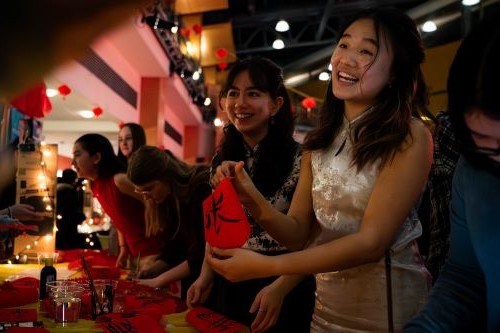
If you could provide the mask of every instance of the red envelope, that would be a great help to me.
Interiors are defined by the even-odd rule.
[[[248,240],[250,233],[250,225],[237,194],[230,180],[226,178],[218,185],[213,193],[203,202],[203,206],[205,233],[205,240],[212,246],[220,248],[237,248],[242,246]]]
[[[220,332],[229,333],[236,333],[245,326],[239,323],[213,311],[204,307],[197,307],[188,311],[186,317],[186,321],[202,332],[209,333],[216,333]]]

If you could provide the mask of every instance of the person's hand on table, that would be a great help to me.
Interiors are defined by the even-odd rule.
[[[40,213],[36,212],[34,207],[30,205],[26,204],[16,204],[9,207],[10,212],[13,218],[15,218],[21,221],[38,221],[43,220],[44,216]]]
[[[272,285],[269,285],[265,287],[257,294],[249,312],[254,314],[257,310],[257,314],[251,325],[251,333],[257,333],[264,332],[276,324],[280,313],[284,298],[286,295],[277,288]]]
[[[205,303],[205,302],[209,295],[212,289],[213,285],[213,275],[210,270],[210,272],[202,273],[200,275],[193,283],[189,288],[187,292],[186,302],[188,307],[192,308],[191,307]]]
[[[159,288],[163,287],[161,282],[157,277],[149,279],[137,279],[135,280],[138,284],[148,286],[154,288]]]
[[[115,266],[118,268],[126,268],[128,256],[128,250],[126,246],[120,246],[119,250],[120,250]]]

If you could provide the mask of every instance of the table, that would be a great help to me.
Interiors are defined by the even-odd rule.
[[[95,322],[91,320],[80,319],[77,323],[64,327],[60,327],[55,324],[52,319],[46,317],[39,313],[39,320],[43,320],[45,328],[46,328],[51,332],[68,332],[83,333],[104,332],[100,329],[95,327]],[[177,313],[169,315],[165,315],[162,322],[168,322],[168,332],[175,333],[198,333],[200,332],[185,321],[186,312]],[[0,283],[3,283],[9,276],[22,274],[25,271],[33,272],[41,269],[43,265],[33,264],[0,264]],[[67,268],[68,263],[58,263],[54,265],[58,271],[58,272]],[[37,303],[17,307],[20,308],[32,308],[39,309],[39,304]],[[80,273],[76,273],[70,278],[76,278],[81,277]]]

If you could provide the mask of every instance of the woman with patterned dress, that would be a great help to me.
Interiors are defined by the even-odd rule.
[[[432,160],[432,134],[417,116],[428,113],[426,106],[426,92],[420,67],[424,57],[422,42],[415,24],[407,15],[390,8],[365,10],[349,22],[341,32],[331,59],[332,77],[320,115],[319,127],[306,137],[299,180],[288,215],[279,213],[258,193],[243,167],[244,162],[225,161],[217,171],[216,182],[230,176],[243,203],[262,227],[274,238],[290,248],[298,251],[274,257],[267,257],[242,249],[223,250],[212,248],[207,260],[214,270],[234,281],[280,274],[315,274],[317,284],[315,309],[310,332],[387,332],[390,326],[399,332],[405,323],[422,306],[428,290],[429,276],[420,260],[415,240],[421,233],[421,226],[417,218],[415,207],[423,191]]]
[[[293,140],[293,118],[288,95],[284,86],[281,69],[266,58],[252,57],[239,61],[229,72],[227,81],[221,92],[221,104],[228,115],[229,123],[224,129],[224,136],[212,163],[213,171],[225,160],[245,160],[248,173],[268,202],[277,210],[286,213],[289,207],[298,178],[300,162],[300,152],[298,143]],[[314,303],[314,280],[312,276],[301,276],[257,279],[236,283],[231,282],[216,274],[205,264],[200,276],[190,289],[188,300],[189,305],[203,303],[208,298],[205,305],[215,311],[252,328],[252,332],[308,332]],[[251,236],[243,247],[268,256],[276,255],[288,252],[287,248],[275,240],[254,221],[251,214],[247,214],[251,225]]]

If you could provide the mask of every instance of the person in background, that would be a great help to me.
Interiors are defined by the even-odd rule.
[[[146,138],[144,129],[141,125],[134,123],[125,123],[121,128],[119,132],[119,136],[118,141],[119,144],[118,157],[122,162],[123,164],[127,165],[130,157],[132,153],[142,146],[146,145]]]
[[[142,146],[146,145],[146,138],[144,129],[141,125],[134,123],[126,123],[120,128],[118,140],[118,151],[117,155],[121,162],[126,166],[128,165],[128,160],[133,152]],[[119,246],[118,235],[115,225],[111,222],[109,233],[108,253],[111,255],[119,255]]]
[[[456,137],[450,119],[449,112],[440,112],[436,117],[438,124],[435,136],[434,145],[434,155],[433,162],[427,185],[429,197],[429,237],[428,252],[425,263],[435,282],[444,263],[447,257],[449,246],[450,225],[449,222],[449,204],[451,196],[451,187],[453,175],[459,156],[461,150],[459,141]]]
[[[267,58],[249,57],[236,63],[229,72],[226,83],[221,92],[223,107],[230,122],[224,127],[222,140],[212,162],[213,171],[225,160],[245,160],[247,170],[258,189],[275,208],[286,213],[289,207],[298,178],[301,155],[298,143],[293,140],[293,117],[289,97],[284,86],[281,69]],[[305,278],[301,276],[257,279],[236,283],[230,282],[212,271],[208,265],[204,263],[203,272],[190,289],[188,304],[192,305],[204,303],[208,296],[207,306],[229,318],[251,327],[253,332],[308,332],[314,305],[314,278],[310,275]],[[251,223],[251,236],[243,247],[267,255],[275,255],[288,252],[287,248],[275,240],[247,214]]]
[[[56,200],[57,210],[57,217],[56,224],[57,228],[56,237],[56,249],[61,250],[75,249],[84,247],[82,240],[82,234],[78,233],[78,225],[86,219],[81,208],[78,203],[77,190],[75,186],[77,175],[76,171],[69,169],[63,170],[61,178],[57,185],[57,196]]]
[[[242,249],[223,250],[212,248],[207,259],[211,266],[230,280],[241,280],[272,275],[316,273],[316,304],[310,332],[350,332],[401,331],[404,324],[423,306],[430,283],[430,276],[421,261],[415,241],[422,233],[416,207],[422,194],[432,162],[432,135],[419,116],[431,116],[426,107],[427,95],[420,66],[424,59],[423,45],[415,21],[397,9],[380,7],[365,10],[350,20],[340,34],[331,59],[332,76],[319,117],[319,126],[308,135],[304,143],[299,181],[287,216],[279,212],[258,192],[243,167],[245,162],[224,161],[215,174],[218,178],[231,177],[243,203],[261,226],[274,238],[290,248],[298,251],[273,257]]]
[[[134,191],[134,187],[127,178],[125,167],[114,153],[113,148],[108,139],[99,134],[90,133],[82,136],[75,141],[73,149],[73,165],[77,172],[79,177],[86,178],[90,183],[90,189],[99,202],[104,211],[114,223],[118,231],[120,246],[120,253],[117,259],[117,266],[124,267],[129,256],[141,259],[136,264],[143,268],[147,267],[152,264],[160,252],[163,243],[161,235],[147,237],[143,197]]]
[[[463,41],[458,50],[449,72],[448,83],[449,115],[457,138],[462,142],[463,152],[457,164],[453,178],[450,208],[450,221],[451,227],[449,255],[432,290],[424,309],[405,328],[405,332],[411,333],[416,332],[486,332],[495,333],[500,332],[500,260],[498,256],[500,240],[500,102],[498,96],[498,78],[500,74],[500,64],[497,57],[500,52],[500,27],[498,23],[499,15],[481,23]]]
[[[127,173],[128,177],[135,187],[135,191],[143,196],[146,205],[147,221],[146,235],[151,237],[161,235],[163,240],[163,249],[161,254],[151,267],[140,270],[137,277],[140,283],[157,288],[166,287],[175,282],[181,281],[181,297],[185,300],[187,290],[199,273],[202,265],[205,248],[202,202],[211,194],[211,188],[209,184],[209,167],[204,165],[190,165],[178,159],[169,151],[150,146],[142,146],[130,157]]]

